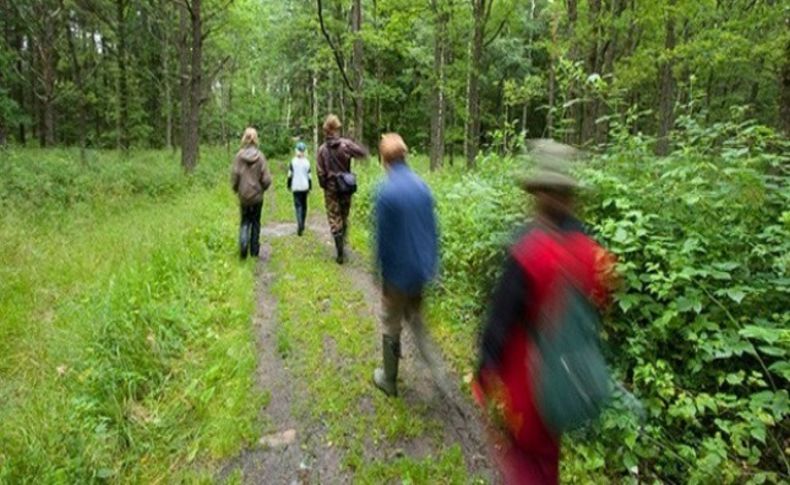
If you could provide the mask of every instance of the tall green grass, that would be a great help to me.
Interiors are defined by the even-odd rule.
[[[0,423],[0,483],[79,483],[101,481],[168,482],[211,475],[214,462],[233,453],[252,438],[260,400],[253,383],[255,356],[250,319],[253,308],[253,265],[237,262],[235,247],[237,206],[226,185],[228,160],[222,153],[206,151],[198,173],[188,178],[181,173],[175,155],[146,151],[123,158],[111,153],[101,154],[84,166],[73,151],[4,151],[4,175],[0,191],[5,212],[0,222]]]

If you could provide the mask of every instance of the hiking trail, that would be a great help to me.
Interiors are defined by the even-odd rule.
[[[268,222],[262,229],[261,257],[256,269],[256,309],[253,323],[257,340],[258,362],[256,383],[268,399],[261,412],[262,427],[259,441],[226,464],[218,476],[223,483],[234,473],[241,476],[243,484],[280,484],[390,482],[412,479],[418,482],[489,483],[495,480],[476,409],[455,385],[448,400],[434,385],[426,365],[421,361],[409,330],[404,330],[398,399],[387,398],[372,384],[372,371],[382,358],[379,322],[380,292],[362,256],[348,249],[349,261],[340,267],[333,261],[334,249],[324,215],[316,211],[308,218],[306,235],[297,238],[293,222]],[[453,384],[461,381],[448,369]]]

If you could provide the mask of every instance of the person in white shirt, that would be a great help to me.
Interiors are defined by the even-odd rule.
[[[300,237],[304,231],[307,209],[307,203],[309,191],[312,187],[312,183],[310,169],[310,163],[305,155],[306,147],[303,142],[299,142],[296,147],[296,155],[292,160],[290,164],[288,178],[288,187],[293,194],[297,223],[297,233]]]

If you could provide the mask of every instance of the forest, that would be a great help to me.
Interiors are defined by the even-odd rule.
[[[529,199],[513,181],[532,161],[527,140],[547,137],[575,147],[585,156],[573,169],[582,183],[580,215],[617,259],[622,282],[602,326],[605,351],[622,391],[597,423],[562,439],[561,477],[567,483],[786,483],[790,478],[790,186],[790,4],[774,0],[0,0],[0,423],[0,483],[268,483],[350,483],[489,483],[497,481],[472,440],[446,430],[471,428],[472,415],[455,423],[420,385],[394,401],[374,393],[368,374],[376,364],[377,309],[370,293],[372,199],[383,172],[374,154],[381,134],[398,131],[409,146],[409,162],[434,192],[441,231],[441,274],[427,301],[428,325],[455,376],[461,410],[470,408],[469,386],[481,322],[508,243],[531,211]],[[320,126],[329,112],[341,117],[344,134],[373,149],[372,158],[355,163],[360,186],[351,214],[352,265],[337,268],[328,258],[323,197],[313,189],[307,238],[292,236],[293,212],[285,181],[295,142],[305,141],[312,164],[323,137]],[[228,183],[230,163],[247,126],[256,127],[275,179],[263,205],[264,260],[239,263],[235,248],[239,210]],[[276,470],[267,439],[285,424],[296,430],[296,443]]]

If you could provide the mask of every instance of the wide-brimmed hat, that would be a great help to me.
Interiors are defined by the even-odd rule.
[[[525,190],[531,192],[541,189],[574,189],[580,186],[579,182],[570,174],[570,168],[573,161],[580,158],[581,152],[573,147],[548,139],[537,139],[528,141],[529,150],[528,154],[529,158],[535,161],[535,167],[520,178],[519,185]]]

